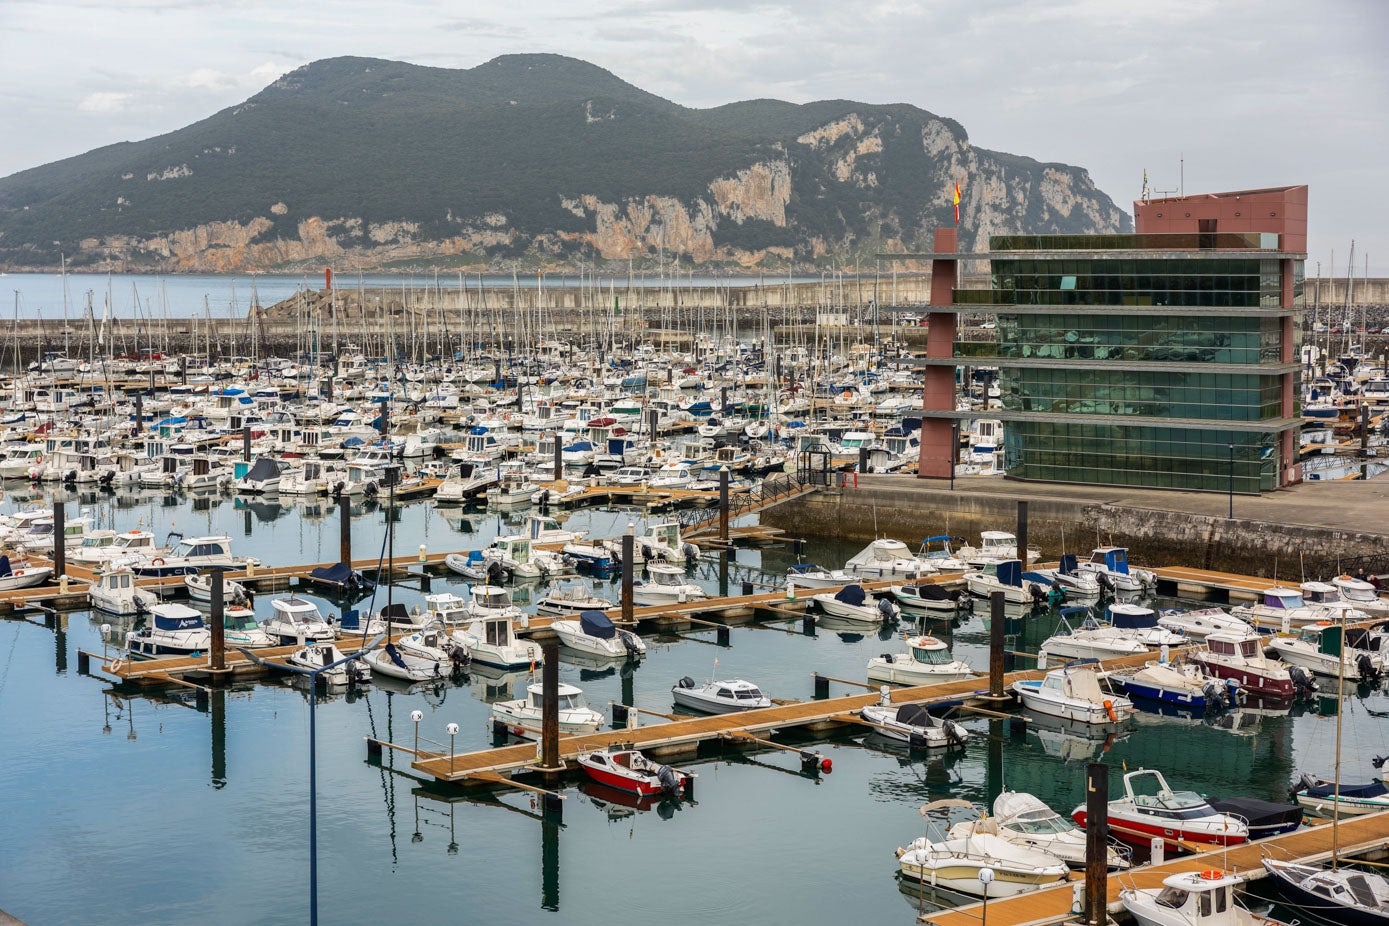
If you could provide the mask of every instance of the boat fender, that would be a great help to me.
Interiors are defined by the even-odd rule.
[[[1102,703],[1111,722],[1117,722],[1117,715],[1112,700],[1105,699]]]

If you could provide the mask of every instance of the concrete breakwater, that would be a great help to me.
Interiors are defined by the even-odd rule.
[[[1221,494],[1024,483],[979,477],[956,480],[956,486],[904,476],[867,476],[844,488],[814,493],[765,512],[761,522],[787,531],[789,537],[820,536],[867,542],[877,536],[893,537],[914,546],[929,535],[947,534],[977,542],[980,530],[1016,530],[1018,500],[1028,501],[1028,544],[1053,561],[1064,551],[1087,557],[1093,546],[1111,544],[1129,547],[1133,561],[1147,566],[1180,565],[1297,581],[1336,573],[1339,563],[1366,556],[1389,557],[1389,481],[1311,483],[1263,496],[1233,496],[1235,518],[1228,517],[1231,499]]]

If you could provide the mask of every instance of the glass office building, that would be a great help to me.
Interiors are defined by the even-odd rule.
[[[1136,204],[1138,234],[1094,236],[998,236],[990,239],[991,289],[954,291],[950,309],[932,308],[932,315],[992,313],[996,322],[994,342],[956,341],[950,357],[927,358],[928,366],[997,367],[1003,409],[975,414],[1004,420],[1005,469],[1009,478],[1094,484],[1244,492],[1267,491],[1299,479],[1295,435],[1301,421],[1296,406],[1305,231],[1305,187]],[[1287,193],[1302,191],[1302,221],[1286,207]],[[1185,225],[1158,221],[1163,210],[1184,212]],[[923,412],[928,417],[965,417],[971,414],[943,408]],[[1252,224],[1236,222],[1244,213],[1276,213]],[[1223,231],[1214,216],[1224,215],[1237,230]]]

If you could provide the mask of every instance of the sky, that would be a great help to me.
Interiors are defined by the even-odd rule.
[[[348,54],[404,60],[434,67],[471,67],[506,53],[553,52],[584,58],[647,90],[692,107],[767,96],[798,102],[831,98],[912,105],[959,120],[977,146],[1087,167],[1099,187],[1129,211],[1147,170],[1152,190],[1218,191],[1302,183],[1310,185],[1311,210],[1308,273],[1345,274],[1351,239],[1356,241],[1356,273],[1389,277],[1389,54],[1389,0],[814,0],[529,0],[508,4],[407,0],[0,0],[0,176],[108,144],[172,131],[246,98],[288,70],[313,60]]]

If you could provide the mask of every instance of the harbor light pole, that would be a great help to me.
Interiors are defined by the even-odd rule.
[[[1228,481],[1228,497],[1229,501],[1228,518],[1233,520],[1233,498],[1234,476],[1234,443],[1228,445],[1229,456]]]

